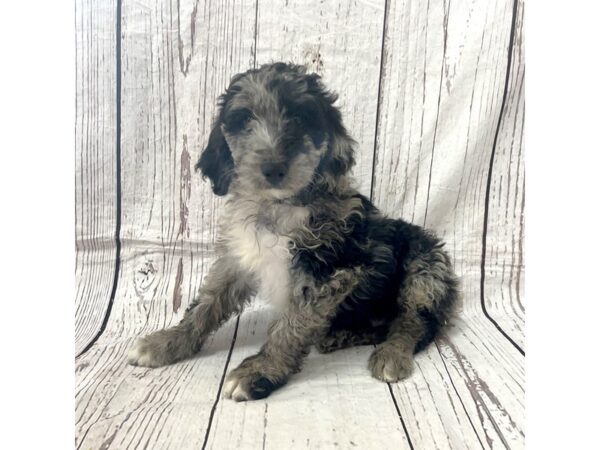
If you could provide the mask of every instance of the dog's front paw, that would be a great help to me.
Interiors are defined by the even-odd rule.
[[[136,366],[153,367],[158,367],[174,363],[193,354],[191,342],[177,328],[172,328],[153,333],[137,340],[128,352],[128,363]]]
[[[285,379],[278,379],[268,376],[257,367],[257,357],[243,362],[240,366],[229,373],[225,383],[223,393],[224,397],[238,401],[245,401],[262,399],[268,396],[276,389],[285,384]]]
[[[153,334],[142,338],[138,339],[130,349],[127,356],[128,363],[135,366],[152,367],[159,367],[171,363],[166,351],[167,347],[160,338]]]
[[[369,368],[374,378],[387,382],[395,382],[407,378],[412,374],[414,366],[414,360],[413,355],[401,351],[393,346],[387,346],[385,343],[375,349],[371,355],[369,362]]]

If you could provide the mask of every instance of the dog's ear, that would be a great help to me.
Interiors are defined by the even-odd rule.
[[[230,150],[221,128],[223,124],[223,120],[230,102],[240,90],[240,87],[235,85],[243,78],[255,72],[257,69],[249,69],[248,71],[234,75],[231,80],[229,86],[219,98],[218,103],[219,108],[217,116],[209,137],[208,143],[201,155],[199,160],[195,166],[196,170],[201,170],[203,178],[208,177],[211,181],[214,193],[221,196],[226,195],[234,175],[234,161]]]
[[[328,151],[329,153],[328,170],[336,177],[346,174],[351,169],[355,163],[354,150],[355,141],[343,130],[343,132],[334,132],[332,137],[330,138]]]
[[[211,181],[213,190],[215,194],[221,196],[226,195],[233,177],[234,162],[229,148],[225,138],[221,130],[220,120],[216,120],[209,137],[208,143],[201,155],[199,160],[195,166],[196,170],[201,170],[203,178],[208,177]]]

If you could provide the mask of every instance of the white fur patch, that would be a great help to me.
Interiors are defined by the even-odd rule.
[[[286,235],[292,229],[301,225],[307,217],[307,211],[303,208],[277,206],[285,211],[278,211],[276,216],[284,218],[281,222],[273,225],[278,234],[263,226],[257,225],[255,221],[241,220],[234,220],[224,230],[224,237],[229,252],[235,256],[241,267],[247,270],[255,275],[259,284],[258,291],[258,296],[279,308],[284,308],[289,301],[291,293],[291,278],[290,273],[291,265],[290,240]],[[245,218],[252,214],[247,211],[238,211],[232,215],[242,214]]]
[[[264,229],[258,230],[252,225],[236,225],[228,231],[230,239],[230,249],[239,260],[241,266],[256,275],[259,282],[259,288],[258,295],[278,307],[283,307],[287,304],[290,294],[290,264],[291,258],[288,246],[289,239],[274,234]]]
[[[391,363],[386,363],[383,369],[383,372],[382,377],[384,381],[389,382],[395,382],[398,380],[398,376],[396,375]]]
[[[229,399],[233,399],[236,401],[246,401],[250,399],[250,395],[242,389],[239,379],[233,378],[226,381],[223,390],[223,397]]]
[[[153,367],[157,364],[153,360],[149,352],[143,350],[143,345],[141,341],[137,340],[128,352],[127,359],[129,364],[139,366],[149,367]]]

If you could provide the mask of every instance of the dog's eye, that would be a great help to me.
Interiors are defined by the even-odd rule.
[[[252,119],[253,115],[251,111],[247,109],[237,109],[229,112],[226,116],[224,120],[224,125],[227,131],[232,133],[237,132],[244,130]]]
[[[289,123],[301,128],[306,129],[318,128],[319,122],[319,117],[317,113],[310,111],[303,111],[289,117]]]

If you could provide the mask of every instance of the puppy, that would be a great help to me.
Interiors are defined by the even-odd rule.
[[[422,228],[381,214],[369,199],[354,190],[348,174],[354,163],[354,142],[347,132],[335,102],[338,96],[326,90],[317,74],[308,74],[303,66],[275,62],[234,76],[225,93],[220,97],[218,116],[196,167],[211,181],[214,193],[228,198],[221,220],[216,252],[218,256],[198,294],[177,326],[151,334],[138,341],[129,352],[130,364],[157,368],[197,354],[206,338],[234,314],[238,314],[256,294],[281,308],[281,316],[269,327],[268,338],[260,351],[229,373],[224,388],[225,397],[240,401],[264,398],[301,368],[302,361],[313,344],[320,353],[355,345],[377,344],[368,363],[373,377],[391,383],[408,377],[413,369],[413,355],[429,344],[447,321],[458,298],[458,282],[442,242]]]

